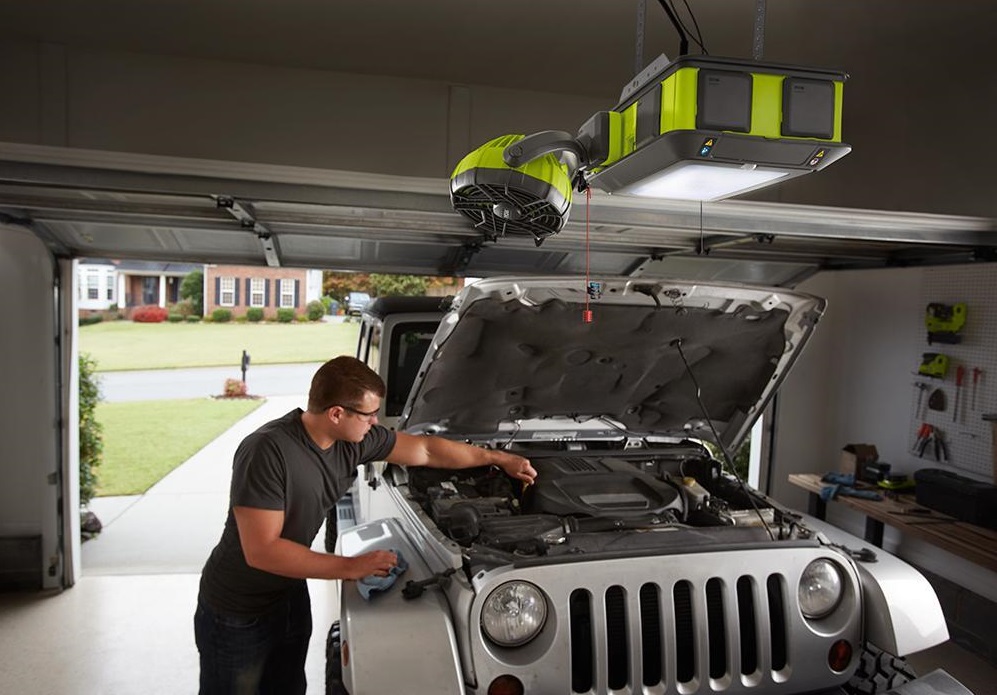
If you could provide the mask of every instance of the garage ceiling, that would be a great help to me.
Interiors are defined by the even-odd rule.
[[[749,57],[761,37],[765,60],[844,69],[853,75],[846,97],[845,138],[856,152],[830,169],[747,199],[710,204],[649,202],[593,195],[586,232],[584,201],[577,200],[565,229],[538,248],[529,240],[510,238],[487,244],[449,206],[447,180],[232,163],[0,143],[0,222],[31,227],[58,255],[251,264],[425,274],[574,273],[676,275],[697,278],[792,284],[821,269],[898,267],[997,260],[997,214],[987,162],[995,145],[975,138],[973,157],[958,147],[927,105],[943,97],[935,81],[919,82],[924,75],[946,75],[947,118],[996,116],[989,72],[996,58],[990,33],[997,17],[991,3],[836,0],[743,2],[689,0],[711,54]],[[676,34],[656,2],[648,1],[643,31],[638,31],[638,0],[462,2],[443,0],[420,2],[353,0],[242,0],[236,13],[228,0],[145,0],[139,13],[130,0],[91,0],[86,4],[38,0],[0,7],[0,37],[82,46],[374,75],[386,75],[605,98],[609,108],[634,71],[640,39],[645,63],[659,53],[677,54]],[[753,31],[764,9],[764,35]],[[849,185],[852,180],[877,181],[879,186]],[[912,102],[897,105],[897,95],[909,94]]]

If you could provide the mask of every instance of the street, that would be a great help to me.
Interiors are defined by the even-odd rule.
[[[196,398],[222,395],[225,380],[229,378],[241,379],[241,372],[238,366],[221,367],[105,372],[97,374],[103,401],[112,402]],[[312,376],[322,363],[305,363],[301,364],[252,365],[247,369],[246,378],[249,394],[261,396],[307,395]]]

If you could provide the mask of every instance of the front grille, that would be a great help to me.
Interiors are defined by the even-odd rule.
[[[780,573],[762,577],[743,575],[731,581],[713,576],[698,586],[685,579],[666,586],[648,582],[639,586],[634,602],[628,602],[628,587],[613,584],[599,594],[582,587],[571,592],[569,602],[571,678],[572,692],[583,693],[600,690],[603,677],[609,690],[622,690],[628,685],[632,666],[644,687],[681,685],[683,690],[696,690],[700,684],[755,674],[764,666],[769,672],[782,670],[787,663],[787,634],[785,598],[786,580]]]
[[[482,693],[498,677],[510,673],[524,682],[529,695],[549,693],[695,695],[752,695],[830,691],[849,680],[855,665],[839,672],[831,669],[827,657],[834,644],[842,639],[857,649],[862,640],[861,587],[854,565],[814,543],[794,542],[776,546],[693,553],[519,565],[480,573],[473,578],[476,598],[468,616],[470,632],[468,679],[475,678]],[[549,611],[545,626],[532,641],[514,649],[493,644],[480,627],[482,607],[491,591],[507,581],[529,581],[545,594]],[[832,615],[817,621],[805,619],[795,602],[798,582],[808,564],[820,557],[837,562],[844,581],[842,601]]]

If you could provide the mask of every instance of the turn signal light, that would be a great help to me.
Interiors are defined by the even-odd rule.
[[[831,669],[836,672],[843,672],[848,666],[852,657],[852,647],[848,641],[844,640],[838,640],[831,646],[828,656],[828,663]]]
[[[525,690],[521,681],[513,675],[505,674],[493,680],[489,686],[487,691],[488,695],[524,695]]]

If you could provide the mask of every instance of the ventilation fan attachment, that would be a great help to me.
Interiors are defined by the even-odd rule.
[[[506,135],[495,139],[476,149],[461,160],[455,169],[450,180],[451,200],[454,210],[470,219],[486,240],[493,241],[508,235],[532,237],[538,247],[548,237],[560,231],[567,220],[571,202],[571,177],[568,165],[561,162],[555,154],[547,154],[517,167],[511,167],[502,159],[505,148],[523,139],[524,135]]]

